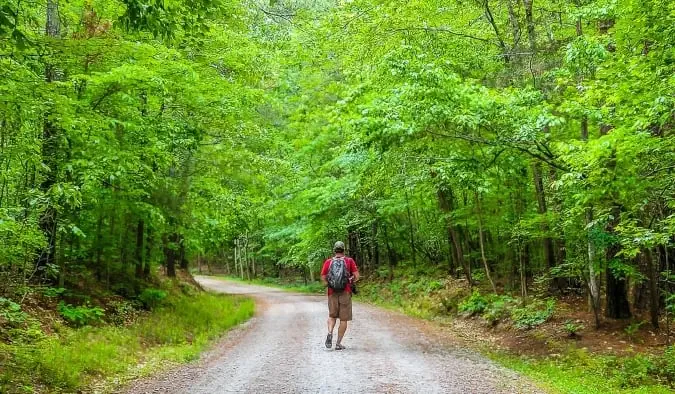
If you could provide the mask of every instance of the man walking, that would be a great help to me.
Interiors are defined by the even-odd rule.
[[[351,284],[359,280],[359,273],[355,262],[352,258],[344,256],[345,246],[343,242],[339,241],[334,244],[334,257],[328,259],[324,262],[321,273],[322,283],[328,287],[328,299],[329,317],[327,322],[328,328],[328,332],[325,344],[327,348],[332,348],[332,338],[336,321],[339,317],[340,323],[338,329],[338,338],[335,346],[335,350],[343,350],[342,340],[347,329],[348,321],[352,321],[352,299],[351,301],[352,288]]]

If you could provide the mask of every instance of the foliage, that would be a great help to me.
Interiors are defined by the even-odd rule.
[[[13,326],[22,323],[26,321],[28,315],[23,311],[20,305],[8,299],[0,297],[0,324],[7,324]]]
[[[229,328],[250,318],[253,313],[253,302],[247,299],[207,294],[201,294],[195,297],[181,297],[173,302],[173,306],[161,307],[126,327],[103,326],[74,329],[67,328],[59,331],[58,335],[52,335],[27,345],[0,345],[0,358],[7,361],[0,373],[0,391],[9,393],[20,392],[20,387],[29,385],[47,387],[54,391],[72,392],[87,388],[105,376],[108,380],[107,385],[113,388],[118,386],[120,379],[125,380],[159,367],[168,361],[183,362],[194,359],[210,340],[218,337]],[[145,364],[143,370],[138,370],[137,365],[142,360]]]
[[[159,289],[147,288],[138,296],[139,300],[148,310],[152,310],[159,306],[167,296],[168,294],[167,292]]]
[[[478,314],[482,314],[487,309],[488,305],[488,299],[480,294],[476,289],[470,297],[459,304],[458,311],[461,313],[465,313],[471,316]]]
[[[648,322],[644,321],[634,321],[629,324],[624,330],[624,331],[628,336],[631,340],[634,340],[635,336],[642,326]]]
[[[100,323],[105,315],[105,311],[101,307],[79,306],[74,306],[61,301],[58,306],[58,312],[66,321],[77,327],[80,327]]]
[[[555,309],[555,300],[550,299],[548,300],[534,300],[523,305],[512,309],[511,316],[515,326],[520,329],[530,329],[542,324],[549,320],[553,316]]]
[[[574,338],[579,336],[578,332],[582,330],[585,328],[584,325],[579,322],[576,322],[571,320],[567,320],[566,322],[565,320],[563,327],[568,336]]]

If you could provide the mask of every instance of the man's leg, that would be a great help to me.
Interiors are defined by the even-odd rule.
[[[336,345],[336,350],[340,350],[344,348],[341,345],[342,340],[347,330],[348,322],[352,320],[352,309],[351,294],[348,292],[346,292],[340,296],[340,308],[339,312],[340,324],[338,328],[338,337]]]
[[[328,300],[329,316],[327,322],[328,333],[326,339],[325,344],[326,348],[332,348],[332,336],[336,322],[339,312],[339,307],[338,298],[334,295],[330,295],[332,296],[328,296]]]
[[[346,321],[340,320],[340,323],[338,329],[338,337],[336,345],[340,345],[343,338],[346,332],[348,324],[348,321]]]
[[[332,334],[334,330],[334,328],[336,324],[336,318],[333,318],[329,317],[327,321],[328,331],[329,334]]]

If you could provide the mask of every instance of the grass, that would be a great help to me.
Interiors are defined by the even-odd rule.
[[[104,391],[132,378],[146,375],[169,363],[180,363],[196,359],[210,341],[217,338],[230,328],[249,319],[254,311],[253,301],[246,298],[202,293],[192,296],[174,296],[165,304],[127,327],[108,326],[73,329],[62,325],[54,335],[50,335],[31,343],[17,344],[0,344],[0,393],[52,392],[73,392],[96,385]]]
[[[514,356],[503,353],[488,353],[490,358],[511,369],[526,375],[548,391],[554,393],[595,394],[617,393],[632,394],[648,394],[673,393],[672,389],[654,382],[646,376],[637,371],[612,368],[612,358],[586,354],[579,357],[574,357],[569,354],[559,359],[537,359]]]
[[[226,275],[215,275],[215,276],[235,282],[265,286],[277,288],[291,292],[297,292],[311,294],[325,294],[325,288],[320,282],[308,282],[308,284],[304,284],[304,282],[289,282],[281,280],[277,278],[259,278],[248,280]]]

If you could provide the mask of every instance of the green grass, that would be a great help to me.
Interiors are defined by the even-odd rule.
[[[253,301],[246,298],[203,293],[193,296],[174,296],[167,303],[128,327],[105,326],[76,329],[62,327],[58,333],[29,344],[0,344],[0,393],[50,392],[74,392],[95,384],[107,388],[132,378],[149,374],[169,362],[180,363],[196,359],[210,341],[217,338],[230,328],[249,319],[254,311]]]
[[[559,359],[539,359],[520,357],[503,353],[486,353],[494,360],[508,368],[517,371],[530,378],[543,388],[552,393],[595,394],[621,393],[630,394],[650,394],[673,393],[673,390],[664,385],[660,385],[638,370],[612,368],[612,358],[594,355],[583,354],[578,357],[572,356],[572,352]]]
[[[309,282],[305,286],[304,282],[299,282],[293,281],[291,282],[283,281],[277,278],[264,278],[247,280],[236,277],[224,275],[214,275],[217,277],[241,283],[252,284],[277,288],[292,292],[297,292],[311,294],[324,294],[326,290],[324,286],[319,282]]]

